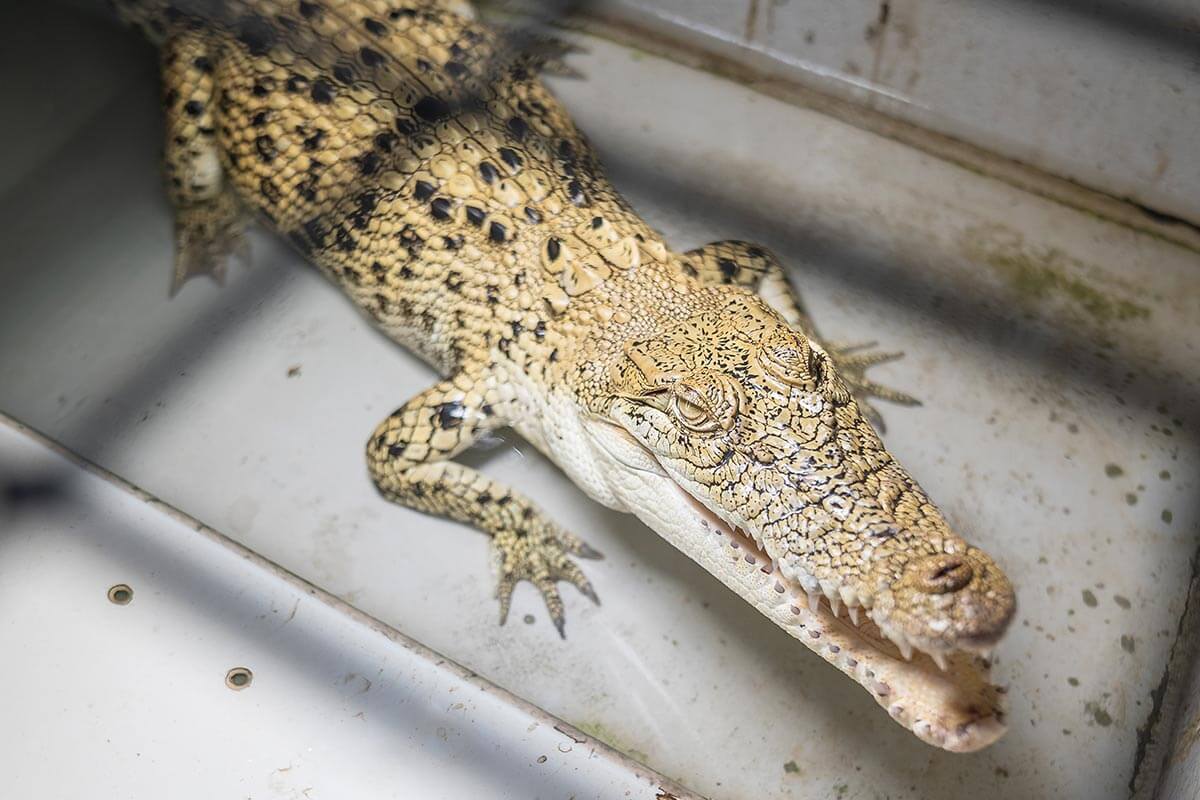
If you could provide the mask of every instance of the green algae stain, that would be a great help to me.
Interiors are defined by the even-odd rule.
[[[1103,727],[1107,727],[1112,725],[1113,719],[1107,711],[1096,702],[1089,702],[1085,704],[1085,711],[1091,716],[1095,723]]]
[[[800,768],[794,760],[791,760],[783,765],[784,772],[791,774],[797,774],[800,772]]]
[[[1122,467],[1114,463],[1110,463],[1105,466],[1105,474],[1112,479],[1123,475],[1124,471]]]
[[[1108,292],[1082,277],[1080,273],[1088,271],[1088,266],[1055,248],[1035,248],[1026,246],[1020,234],[999,226],[981,226],[966,231],[961,239],[962,249],[972,260],[984,264],[1002,277],[1024,302],[1039,303],[1054,298],[1067,301],[1075,308],[1084,312],[1096,322],[1122,321],[1149,318],[1151,312],[1148,307]],[[1105,282],[1119,284],[1117,280],[1110,278]]]
[[[647,755],[643,752],[634,748],[624,746],[617,735],[600,722],[582,722],[575,725],[579,730],[596,739],[626,754],[635,760],[644,764],[648,761]]]

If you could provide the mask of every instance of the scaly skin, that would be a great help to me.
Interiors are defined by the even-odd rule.
[[[461,3],[426,0],[274,0],[146,2],[120,0],[117,10],[162,44],[167,122],[166,165],[178,231],[177,279],[219,268],[227,253],[238,252],[243,215],[250,210],[288,238],[397,341],[423,355],[445,378],[384,419],[368,442],[369,471],[384,495],[406,506],[469,523],[491,535],[497,558],[502,622],[516,581],[529,580],[539,588],[561,633],[564,615],[555,582],[565,580],[596,599],[574,556],[598,556],[520,493],[452,460],[486,431],[510,425],[555,461],[595,500],[638,516],[790,633],[859,682],[899,721],[925,740],[951,750],[977,750],[1003,732],[1000,691],[988,682],[986,652],[1002,634],[1014,611],[1013,589],[994,561],[950,531],[939,511],[884,447],[861,408],[867,393],[908,401],[865,380],[863,369],[880,358],[826,350],[772,254],[752,245],[728,241],[676,255],[609,185],[583,137],[533,73],[539,64],[471,18]]]

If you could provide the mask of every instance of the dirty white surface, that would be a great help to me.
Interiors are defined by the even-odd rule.
[[[342,609],[337,601],[125,485],[84,468],[4,418],[0,418],[0,464],[5,466],[0,497],[0,626],[8,648],[0,664],[0,682],[7,687],[0,755],[5,796],[33,798],[447,798],[654,798],[673,790],[624,758],[437,658],[434,654]],[[228,676],[246,675],[239,689]]]
[[[1200,47],[1200,5],[1190,0],[843,0],[834,4],[824,0],[597,0],[592,9],[645,22],[651,18],[709,47],[720,41],[723,50],[766,57],[791,79],[1110,193],[1200,223],[1200,160],[1195,158],[1195,131],[1200,125],[1200,81],[1196,80]]]
[[[763,97],[738,86],[597,40],[574,62],[589,79],[555,84],[630,199],[681,248],[727,237],[760,239],[791,264],[817,321],[834,340],[876,339],[909,355],[875,377],[923,397],[921,409],[886,408],[889,445],[966,535],[998,557],[1019,589],[1020,615],[1001,651],[997,677],[1011,685],[1011,732],[979,755],[956,756],[930,749],[890,721],[869,697],[632,519],[594,506],[538,454],[506,441],[473,459],[489,472],[515,481],[608,557],[585,565],[604,606],[566,591],[568,640],[560,642],[530,586],[518,589],[508,627],[498,628],[485,538],[473,531],[387,504],[366,477],[362,445],[377,421],[434,379],[427,368],[374,332],[342,297],[272,237],[256,237],[253,270],[236,269],[225,289],[196,282],[168,303],[172,227],[156,169],[159,129],[152,53],[128,33],[61,15],[41,39],[2,34],[6,75],[33,56],[69,64],[8,152],[0,199],[0,407],[316,584],[701,793],[721,798],[1041,796],[1126,797],[1182,605],[1197,528],[1197,349],[1200,343],[1198,255],[1051,204],[837,122]],[[100,63],[85,85],[68,77]]]

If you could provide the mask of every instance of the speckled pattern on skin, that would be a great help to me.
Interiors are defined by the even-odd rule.
[[[523,494],[452,460],[489,429],[512,426],[562,467],[593,499],[639,517],[799,640],[859,682],[901,723],[928,742],[953,750],[978,750],[1003,732],[1002,691],[989,683],[987,654],[1014,614],[1013,589],[996,563],[951,531],[938,510],[884,447],[864,413],[866,395],[913,402],[865,379],[865,367],[891,356],[824,347],[774,255],[749,243],[723,242],[678,255],[637,215],[605,179],[589,146],[536,76],[542,58],[477,23],[463,2],[424,0],[179,0],[173,3],[117,0],[118,11],[162,45],[168,189],[177,211],[177,284],[194,273],[219,273],[227,256],[239,252],[243,219],[252,213],[286,237],[397,341],[427,358],[445,377],[383,420],[366,445],[370,473],[384,496],[406,506],[471,524],[493,537],[502,623],[516,582],[529,579],[541,592],[560,634],[565,622],[556,583],[567,580],[595,601],[594,590],[573,558],[600,555],[547,517]]]

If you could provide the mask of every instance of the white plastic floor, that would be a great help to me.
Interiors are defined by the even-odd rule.
[[[256,237],[252,270],[236,270],[225,288],[196,282],[168,301],[172,226],[157,170],[160,129],[153,52],[101,15],[45,7],[0,32],[1,108],[16,109],[0,157],[0,409],[316,585],[697,792],[716,798],[1128,797],[1154,720],[1166,725],[1174,711],[1154,703],[1184,604],[1197,532],[1200,255],[1052,203],[731,83],[597,39],[574,62],[588,78],[554,84],[632,202],[680,248],[731,237],[761,240],[790,263],[819,324],[834,340],[875,340],[909,355],[875,376],[924,399],[920,409],[886,407],[887,442],[964,533],[998,557],[1019,588],[1020,615],[1000,653],[997,675],[1011,686],[1011,732],[994,747],[969,757],[932,750],[892,723],[870,698],[630,517],[597,508],[528,446],[508,440],[473,458],[489,473],[508,475],[608,557],[586,566],[604,606],[566,592],[568,640],[560,641],[531,587],[519,588],[509,624],[499,628],[484,536],[390,505],[376,495],[365,473],[362,444],[377,421],[434,379],[429,369],[373,331],[347,301],[273,237]],[[104,639],[62,640],[59,656],[97,696],[110,688],[87,671]],[[121,793],[138,798],[137,760],[124,753],[132,777]],[[0,605],[0,625],[24,610],[9,594]],[[160,723],[182,744],[177,715],[164,713]],[[53,796],[54,783],[29,783],[28,796]],[[242,613],[262,613],[259,599],[245,597]],[[219,663],[241,661],[235,647]]]
[[[4,796],[33,798],[321,798],[659,798],[684,794],[616,752],[472,675],[112,476],[77,462],[10,420],[0,418],[0,461],[9,466],[0,503],[0,616],[6,641],[16,645],[0,663],[0,681],[5,687]]]

